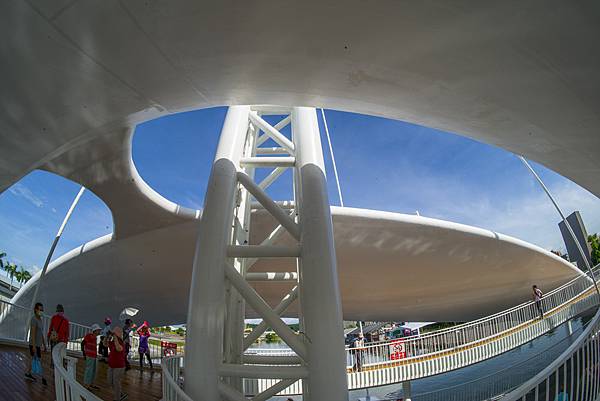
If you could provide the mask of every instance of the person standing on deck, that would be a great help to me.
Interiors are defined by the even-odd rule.
[[[101,331],[101,327],[97,324],[93,324],[91,327],[91,333],[86,334],[81,344],[83,354],[85,362],[84,385],[88,390],[99,389],[99,387],[93,384],[96,377],[97,367],[97,338]]]
[[[104,321],[105,326],[102,330],[100,334],[100,342],[98,346],[98,352],[100,355],[100,361],[106,361],[108,357],[108,338],[111,333],[111,326],[112,322],[110,317],[106,317]]]
[[[143,366],[144,356],[146,356],[149,362],[150,369],[153,369],[153,365],[150,353],[149,347],[149,343],[150,333],[148,321],[144,321],[137,331],[139,338],[139,345],[138,350],[139,354],[140,370],[141,372],[143,370]]]
[[[35,304],[34,311],[34,317],[33,315],[30,322],[29,345],[29,349],[31,357],[31,363],[29,371],[25,374],[25,378],[35,381],[34,373],[40,375],[42,379],[42,384],[46,386],[47,382],[43,375],[43,372],[41,362],[41,357],[42,351],[46,352],[46,347],[43,332],[43,325],[41,317],[44,309],[43,304],[39,302]]]
[[[355,360],[356,358],[355,364],[357,372],[362,370],[363,358],[364,347],[365,345],[364,337],[363,333],[360,333],[354,343],[355,353]]]
[[[133,324],[132,320],[128,318],[128,319],[125,320],[123,330],[123,338],[125,345],[125,356],[126,366],[125,370],[127,371],[130,370],[130,366],[129,359],[128,359],[131,346],[131,332],[133,328],[132,326]]]
[[[535,303],[537,309],[539,313],[541,318],[543,319],[544,315],[543,316],[542,302],[543,294],[541,290],[535,285],[534,284],[532,288],[533,294],[533,299]]]
[[[122,380],[125,369],[125,347],[123,339],[123,332],[121,327],[117,326],[112,331],[107,340],[109,352],[108,361],[108,367],[107,376],[109,385],[112,387],[113,393],[113,401],[121,401],[127,398],[127,394],[121,392]]]
[[[47,339],[50,346],[50,350],[52,351],[55,345],[61,342],[67,344],[69,340],[69,320],[65,317],[64,312],[64,308],[62,304],[57,304],[56,309],[56,313],[52,316],[47,335]]]

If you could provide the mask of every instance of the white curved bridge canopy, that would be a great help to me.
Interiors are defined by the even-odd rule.
[[[131,161],[131,134],[135,124],[170,113],[225,104],[254,104],[309,105],[385,116],[461,134],[516,152],[544,164],[599,196],[600,157],[600,53],[595,50],[600,33],[598,2],[557,1],[549,8],[546,3],[413,1],[277,2],[124,1],[22,1],[4,2],[0,14],[0,72],[3,84],[0,94],[0,192],[34,169],[46,169],[85,185],[106,203],[114,216],[114,238],[102,238],[59,260],[43,288],[48,303],[63,302],[74,320],[86,323],[101,318],[88,312],[91,305],[114,316],[125,306],[138,306],[153,324],[184,322],[198,212],[178,207],[147,187]],[[465,320],[499,310],[526,298],[532,282],[549,289],[577,274],[567,263],[528,245],[487,231],[415,217],[333,208],[344,315],[348,319]],[[260,261],[255,270],[289,269],[283,264],[263,265]],[[274,304],[282,294],[274,290],[263,295]],[[29,285],[18,296],[26,302]]]
[[[532,283],[549,290],[555,288],[579,274],[573,266],[549,252],[513,238],[482,229],[423,217],[359,209],[333,207],[332,211],[343,313],[346,320],[415,321],[468,321],[500,311],[530,298]],[[41,299],[49,305],[60,302],[74,321],[89,324],[100,320],[107,314],[114,317],[125,307],[134,307],[140,311],[136,318],[149,320],[155,325],[185,323],[197,225],[192,221],[117,240],[107,236],[87,244],[63,256],[52,265],[45,278]],[[267,283],[257,282],[253,285],[272,307],[292,288],[291,282]],[[276,225],[263,210],[254,213],[252,243],[260,242]],[[251,272],[295,271],[295,264],[285,259],[260,259],[252,268]],[[34,277],[17,296],[14,302],[29,305]],[[292,238],[283,236],[276,244],[292,244]],[[294,317],[296,309],[294,304],[288,311],[287,316]],[[249,309],[247,317],[257,316]]]

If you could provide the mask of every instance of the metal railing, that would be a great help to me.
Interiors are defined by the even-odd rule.
[[[544,319],[540,319],[539,313],[534,302],[527,302],[487,317],[463,324],[424,335],[374,343],[364,347],[347,349],[347,365],[349,380],[349,388],[354,389],[377,386],[421,378],[460,368],[493,357],[530,341],[591,307],[597,305],[598,299],[590,279],[586,276],[580,276],[550,292],[542,300],[542,308],[544,312]]]
[[[27,342],[29,339],[29,323],[26,321],[31,317],[29,309],[22,306],[16,305],[4,300],[0,300],[0,338],[6,341],[11,341],[17,343]],[[66,345],[66,351],[77,353],[81,351],[81,342],[83,338],[89,331],[90,327],[71,322],[69,322],[69,340]],[[49,327],[51,316],[43,313],[42,318],[43,333],[45,338]]]
[[[506,310],[484,318],[424,335],[370,344],[364,347],[347,349],[348,373],[348,388],[352,390],[401,382],[443,373],[479,362],[515,348],[540,336],[581,313],[598,304],[598,297],[589,278],[581,275],[547,294],[541,302],[545,317],[541,320],[535,302],[526,302]],[[248,395],[255,395],[278,381],[274,379],[255,379],[244,379],[244,392]],[[290,356],[294,352],[288,349],[248,349],[247,355]],[[287,395],[300,394],[303,387],[300,380],[278,394]]]
[[[101,399],[82,386],[76,379],[76,367],[77,359],[66,355],[67,349],[65,343],[59,343],[54,348],[52,354],[52,360],[54,367],[54,374],[56,401],[73,401],[77,400],[94,401],[102,401]]]
[[[540,319],[535,304],[528,302],[484,318],[424,335],[370,344],[364,347],[347,349],[348,388],[355,389],[390,384],[446,372],[484,360],[517,347],[541,335],[571,318],[598,304],[598,298],[588,277],[581,276],[548,293],[542,300],[542,307],[545,312],[544,319]],[[0,299],[0,339],[24,343],[29,339],[26,321],[29,317],[28,309]],[[80,342],[90,327],[70,322],[70,335],[64,351],[80,352]],[[268,388],[270,379],[245,379],[246,394],[257,394],[264,388]],[[247,354],[272,355],[293,355],[293,351],[286,349],[248,349]],[[150,344],[152,357],[163,361],[182,360],[182,355],[163,359],[160,346]],[[280,393],[288,395],[300,393],[303,384],[299,381]],[[47,332],[50,316],[43,315],[44,334]],[[180,371],[173,371],[173,383],[178,383]],[[169,389],[173,387],[172,383],[167,383]],[[134,342],[131,346],[135,356]]]
[[[533,378],[527,381],[517,388],[499,399],[503,401],[550,401],[554,400],[563,401],[596,401],[600,395],[600,308],[580,337],[555,360]]]
[[[161,363],[162,369],[162,377],[163,399],[160,401],[193,401],[183,390],[181,384],[181,367],[183,364],[183,355],[172,356],[163,358]]]
[[[565,351],[579,336],[589,324],[588,322],[560,340],[555,342],[525,359],[477,378],[441,389],[413,394],[411,398],[412,401],[480,401],[495,400],[519,386],[527,379],[536,375],[541,367],[545,367],[551,363]],[[391,394],[384,399],[397,400],[399,396]]]

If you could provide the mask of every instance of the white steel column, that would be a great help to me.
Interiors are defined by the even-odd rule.
[[[227,248],[231,233],[231,227],[236,197],[237,175],[237,165],[241,156],[248,126],[247,122],[250,109],[248,106],[229,107],[222,131],[205,198],[205,203],[196,246],[188,309],[186,355],[185,360],[186,384],[186,393],[195,401],[216,401],[221,399],[219,391],[219,367],[222,362],[223,352],[223,333],[226,309],[224,268],[227,257]]]
[[[263,400],[301,379],[305,384],[304,401],[336,400],[344,401],[348,399],[340,296],[338,286],[332,224],[316,110],[311,108],[275,108],[271,106],[236,106],[230,108],[225,121],[210,178],[196,247],[188,312],[188,330],[185,361],[185,391],[194,401],[245,400],[243,378],[282,379],[253,397],[255,401]],[[279,274],[251,272],[255,260],[266,257],[284,257],[298,260],[299,271],[279,275],[297,285],[273,310],[248,281],[259,279],[268,284]],[[242,352],[268,327],[272,328],[297,355],[287,357],[243,357]],[[265,189],[289,168],[294,168],[294,210],[291,214],[270,198]],[[253,198],[279,224],[268,237],[256,244],[249,243]],[[297,298],[301,300],[299,310],[305,332],[301,335],[290,329],[280,316]],[[245,303],[263,318],[263,322],[244,338]],[[272,168],[271,172],[260,184],[254,181],[254,170],[258,168]],[[290,114],[273,126],[264,116]],[[279,146],[275,151],[259,146],[271,138]],[[279,131],[292,121],[292,140]],[[292,239],[295,244],[283,246],[279,242],[283,234]]]
[[[325,170],[316,112],[315,108],[295,107],[292,112],[292,131],[296,154],[296,203],[301,229],[301,241],[302,245],[299,270],[300,299],[307,346],[308,384],[305,388],[304,401],[348,401],[346,364],[343,334],[343,323],[334,244],[332,222],[326,184]]]

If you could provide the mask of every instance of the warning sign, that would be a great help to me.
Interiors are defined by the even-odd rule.
[[[406,358],[406,351],[404,342],[401,340],[398,340],[391,342],[389,346],[390,358],[392,360],[396,360]]]
[[[170,342],[166,341],[161,341],[161,348],[163,357],[165,357],[172,356],[177,354],[177,343]]]

